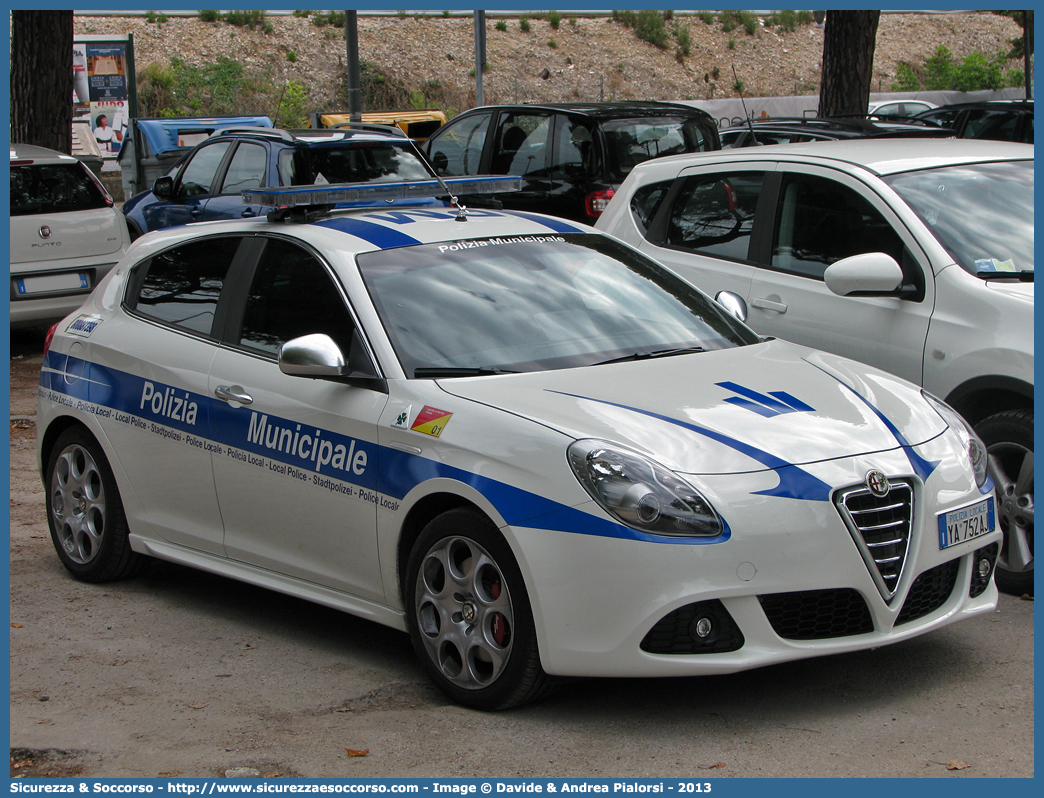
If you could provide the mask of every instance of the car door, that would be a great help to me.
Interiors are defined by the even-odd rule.
[[[226,140],[200,146],[186,163],[175,181],[173,193],[170,197],[145,206],[142,211],[149,231],[203,220],[204,207],[216,187],[215,182],[222,164],[232,142]]]
[[[555,115],[545,111],[521,111],[508,110],[500,112],[492,132],[493,140],[488,155],[487,173],[498,175],[518,175],[522,177],[521,191],[493,195],[507,208],[537,212],[546,212],[553,184],[549,170],[552,145],[551,134]]]
[[[215,193],[206,200],[203,212],[203,220],[208,220],[256,217],[262,212],[262,205],[244,205],[242,198],[242,191],[266,186],[266,175],[268,171],[268,150],[265,145],[257,142],[240,141],[236,145],[227,166],[220,175],[220,185],[215,188]]]
[[[430,162],[440,176],[449,177],[459,177],[480,174],[483,151],[493,114],[489,112],[463,115],[446,125],[426,142],[424,150]]]
[[[772,230],[769,248],[758,256],[747,300],[749,309],[748,324],[760,333],[831,351],[883,369],[920,384],[925,341],[934,302],[934,285],[927,258],[914,239],[883,199],[865,184],[844,172],[815,166],[794,164],[781,166],[779,192],[772,214]],[[822,277],[828,265],[846,257],[867,252],[886,252],[904,268],[904,283],[918,289],[910,298],[837,296],[829,290]]]
[[[134,492],[156,534],[166,541],[217,555],[223,554],[223,526],[214,489],[211,450],[214,445],[208,393],[209,369],[218,345],[213,332],[222,326],[227,299],[225,287],[241,259],[242,236],[207,237],[173,247],[136,266],[129,282],[125,303],[129,316],[118,316],[105,325],[105,336],[91,336],[99,342],[107,340],[110,351],[103,357],[106,374],[91,374],[100,391],[104,382],[118,399],[105,430],[127,473],[132,475]]]
[[[214,477],[225,530],[224,545],[231,559],[366,598],[384,600],[376,542],[377,423],[388,396],[380,390],[336,381],[288,376],[280,371],[276,353],[283,342],[309,333],[327,333],[348,357],[357,357],[360,341],[352,315],[331,271],[316,254],[285,238],[257,237],[258,265],[243,291],[242,303],[230,314],[228,345],[217,353],[211,366],[209,392],[216,402],[213,423],[224,449],[214,455]]]
[[[683,170],[670,189],[650,222],[645,241],[640,248],[712,297],[723,291],[733,292],[743,299],[747,297],[754,271],[752,250],[763,214],[758,209],[771,197],[775,164],[753,161],[738,168],[720,164],[704,167],[691,167]],[[647,185],[632,197],[632,212],[655,198],[655,188]]]

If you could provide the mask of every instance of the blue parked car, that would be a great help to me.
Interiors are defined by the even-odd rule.
[[[273,209],[268,206],[243,204],[242,191],[270,187],[300,186],[366,182],[387,183],[433,179],[436,175],[412,141],[394,127],[352,124],[331,129],[290,131],[272,128],[240,127],[219,130],[187,153],[153,184],[153,188],[128,200],[123,207],[132,239],[150,231],[194,222],[260,216]],[[395,200],[389,204],[418,204],[413,200]]]

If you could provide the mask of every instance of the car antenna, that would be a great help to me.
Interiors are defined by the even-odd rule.
[[[744,115],[751,133],[751,137],[753,141],[753,146],[761,145],[761,142],[757,140],[751,119],[746,108],[742,88],[739,92],[742,107],[744,111]],[[739,79],[734,62],[732,65],[732,70],[734,74],[735,81],[737,85],[742,85],[742,83]]]
[[[457,214],[454,220],[460,222],[467,222],[467,208],[459,202],[458,198],[449,188],[433,165],[432,164],[431,168],[434,175],[440,185],[446,192],[449,197],[451,205],[457,209]],[[411,143],[416,153],[424,163],[430,163],[417,146],[415,141],[411,139]]]

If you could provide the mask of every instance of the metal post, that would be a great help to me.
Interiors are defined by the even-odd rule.
[[[483,82],[483,76],[486,60],[486,39],[485,10],[474,10],[475,67],[476,95],[476,106],[484,105]]]
[[[359,58],[357,19],[357,11],[345,11],[345,33],[347,52],[347,91],[350,120],[354,122],[360,122],[362,109],[361,82],[361,74]]]

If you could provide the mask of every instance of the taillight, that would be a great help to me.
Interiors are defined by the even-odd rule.
[[[94,173],[94,172],[81,162],[81,166],[101,193],[107,206],[110,207],[114,207],[115,205],[114,201],[111,197],[101,181]]]
[[[615,194],[615,190],[609,189],[609,190],[590,192],[585,198],[585,209],[586,213],[589,217],[596,218],[600,216],[605,210],[609,202]]]
[[[46,355],[52,342],[55,333],[58,326],[58,322],[49,328],[45,337],[43,352],[44,355]]]

